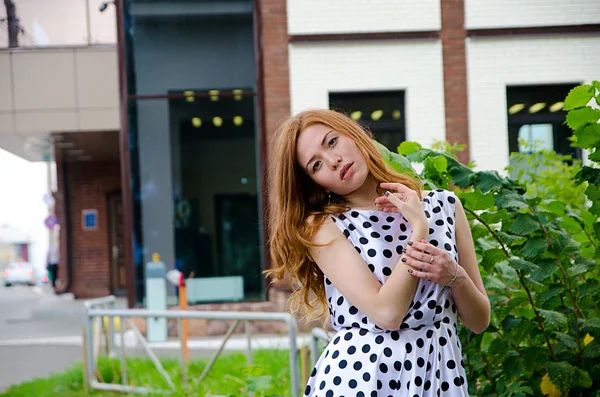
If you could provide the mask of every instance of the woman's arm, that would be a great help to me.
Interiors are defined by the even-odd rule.
[[[460,200],[457,200],[455,205],[456,211],[456,241],[460,263],[458,277],[451,286],[452,294],[456,304],[461,321],[466,327],[477,333],[483,332],[489,326],[491,309],[489,300],[483,284],[476,257],[470,227]]]
[[[328,219],[319,229],[313,239],[313,243],[321,245],[310,249],[311,256],[326,276],[341,293],[346,298],[372,321],[382,329],[391,330],[398,329],[407,312],[416,289],[418,279],[413,277],[406,271],[408,267],[400,260],[383,286],[369,269],[366,263],[334,223]],[[416,242],[426,237],[429,229],[422,227],[418,227],[413,231],[410,241]]]

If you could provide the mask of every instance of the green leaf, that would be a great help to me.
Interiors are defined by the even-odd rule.
[[[569,112],[566,118],[566,122],[569,127],[575,131],[587,124],[597,123],[600,118],[600,110],[589,108],[591,107],[585,107],[572,110]]]
[[[515,244],[518,245],[523,243],[527,240],[526,239],[525,237],[517,236],[500,231],[495,232],[501,240],[502,241],[506,244],[510,244],[511,245]]]
[[[483,256],[482,263],[483,267],[488,271],[492,270],[496,263],[500,262],[506,259],[506,256],[503,250],[499,248],[490,249],[485,251]]]
[[[515,258],[509,258],[508,261],[511,267],[517,270],[525,272],[530,273],[540,268],[535,264],[531,262],[519,258],[513,257]]]
[[[536,264],[538,265],[539,269],[534,272],[532,272],[530,278],[538,282],[543,282],[557,270],[559,269],[555,261],[551,260],[538,260]]]
[[[597,338],[596,338],[586,346],[585,347],[583,351],[583,357],[588,358],[595,358],[600,357],[600,343]]]
[[[525,366],[523,358],[517,355],[509,356],[504,360],[502,365],[504,370],[504,376],[510,378],[514,379],[518,379],[525,370]]]
[[[580,386],[586,388],[591,387],[592,381],[589,375],[586,371],[577,368],[566,362],[553,362],[545,364],[551,381],[557,388],[563,392],[567,392],[575,386]]]
[[[563,344],[567,347],[571,349],[576,349],[577,347],[577,342],[576,338],[568,334],[559,332],[554,332],[553,335],[559,342]]]
[[[246,377],[246,381],[248,385],[248,391],[253,392],[260,390],[267,389],[271,387],[272,380],[272,376],[254,376],[252,377]]]
[[[509,339],[513,344],[518,344],[532,333],[537,327],[535,323],[525,318],[518,318],[513,315],[508,315],[502,323],[502,327],[505,332],[505,335],[511,339]]]
[[[575,135],[577,139],[577,146],[581,148],[588,149],[595,148],[600,145],[600,124],[590,124],[576,131]]]
[[[581,107],[586,106],[589,102],[594,96],[594,91],[591,85],[581,85],[572,89],[567,96],[564,102],[563,110],[567,111],[570,110]]]
[[[488,352],[492,357],[503,357],[506,355],[510,348],[509,344],[504,340],[499,338],[493,340],[489,347]]]
[[[474,190],[476,191],[463,193],[460,197],[463,202],[468,209],[474,211],[481,210],[485,210],[493,206],[495,201],[492,193],[483,194],[480,190]]]
[[[548,242],[546,238],[540,237],[534,237],[536,238],[529,239],[525,245],[520,252],[524,258],[533,258],[539,255],[544,252],[548,249]]]
[[[408,155],[417,151],[421,149],[422,147],[419,143],[410,141],[405,141],[401,143],[401,144],[398,148],[398,153],[402,155]]]
[[[489,225],[491,224],[495,224],[501,222],[506,221],[510,219],[510,217],[507,211],[503,209],[497,212],[489,211],[487,211],[479,215],[479,216],[483,222]]]
[[[379,142],[375,140],[371,141],[376,145],[380,153],[388,165],[398,172],[403,173],[408,173],[412,175],[416,175],[416,171],[412,167],[410,161],[404,156],[397,153],[392,152],[385,146]]]
[[[502,185],[502,179],[496,171],[481,171],[476,174],[474,185],[478,190],[479,188],[482,192],[486,193],[497,188]]]
[[[468,187],[470,185],[471,177],[474,174],[472,170],[465,166],[461,164],[458,166],[452,166],[448,168],[448,173],[452,176],[454,184],[459,187],[464,188]]]
[[[600,318],[594,318],[586,320],[585,320],[583,324],[581,325],[584,327],[594,329],[600,329]]]
[[[497,278],[490,275],[483,277],[483,279],[484,285],[486,289],[498,289],[503,290],[507,287],[506,286],[502,281]]]
[[[547,349],[545,348],[535,346],[533,347],[529,347],[523,350],[523,359],[524,357],[526,367],[530,370],[535,370],[543,366],[543,365],[548,359],[549,354]]]
[[[543,318],[545,325],[557,328],[565,327],[567,324],[567,317],[563,314],[559,312],[550,310],[538,309],[539,314]]]
[[[547,209],[557,215],[561,216],[565,214],[565,209],[566,205],[564,203],[557,201],[551,201],[546,204]]]
[[[509,231],[514,234],[522,236],[526,236],[539,229],[540,227],[538,220],[533,216],[529,214],[519,214],[517,218],[514,223],[510,226]]]
[[[509,208],[513,207],[522,208],[527,208],[528,206],[526,202],[522,196],[515,191],[506,191],[496,195],[495,199],[496,201],[496,206],[499,208]]]

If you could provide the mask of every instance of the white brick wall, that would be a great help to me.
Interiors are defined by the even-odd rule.
[[[330,92],[393,90],[405,90],[405,107],[407,139],[417,141],[429,147],[435,140],[445,140],[445,132],[442,58],[441,51],[441,43],[437,41],[406,41],[400,42],[317,44],[296,44],[289,47],[291,113],[295,114],[308,108],[328,108]]]
[[[399,1],[395,0],[287,0],[288,31],[290,35],[340,33],[354,33],[396,31],[418,31],[439,30],[441,26],[440,0]]]
[[[595,24],[600,23],[600,0],[495,0],[465,0],[465,25],[467,29],[546,26],[561,25]]]
[[[600,79],[600,37],[546,37],[542,38],[471,39],[466,42],[467,55],[470,150],[472,159],[476,161],[479,169],[490,169],[503,170],[508,164],[509,151],[508,144],[506,93],[506,85],[528,85],[558,83],[581,83]]]

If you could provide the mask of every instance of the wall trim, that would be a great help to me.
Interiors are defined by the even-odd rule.
[[[417,31],[395,32],[383,32],[361,33],[344,33],[322,34],[289,35],[288,42],[292,44],[327,42],[367,41],[398,40],[432,39],[436,40],[440,38],[440,33],[439,29],[434,31]]]
[[[581,25],[546,26],[532,27],[519,27],[499,28],[467,29],[467,37],[487,37],[510,36],[536,36],[553,35],[576,34],[596,34],[600,35],[600,24],[585,24]]]

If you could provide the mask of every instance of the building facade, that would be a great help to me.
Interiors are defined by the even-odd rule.
[[[226,308],[281,310],[289,287],[284,283],[269,286],[260,272],[268,266],[268,231],[264,227],[269,142],[284,116],[309,108],[331,108],[343,111],[372,130],[380,141],[393,149],[405,139],[431,146],[437,140],[468,145],[459,155],[462,161],[473,160],[479,169],[505,170],[511,152],[529,150],[518,142],[540,140],[543,147],[585,158],[568,145],[569,132],[563,125],[562,101],[571,87],[600,77],[600,2],[581,0],[575,6],[555,0],[542,3],[532,0],[496,3],[480,0],[425,0],[416,5],[398,1],[236,0],[207,1],[121,0],[114,3],[116,45],[87,45],[62,49],[26,50],[0,53],[0,66],[30,75],[34,69],[38,79],[11,85],[36,88],[51,80],[51,93],[69,88],[69,96],[48,95],[42,104],[21,93],[26,108],[0,111],[1,128],[19,132],[23,123],[38,123],[31,134],[51,135],[57,166],[57,212],[67,230],[60,235],[66,264],[61,269],[66,288],[83,297],[125,293],[131,306],[144,304],[144,265],[158,252],[168,269],[177,268],[193,279],[190,303],[243,302]],[[26,68],[19,66],[21,53],[31,57],[46,56]],[[60,115],[44,111],[34,117],[20,118],[17,113],[60,108]],[[47,73],[47,64],[65,74],[60,82]],[[11,103],[19,103],[17,89]]]

